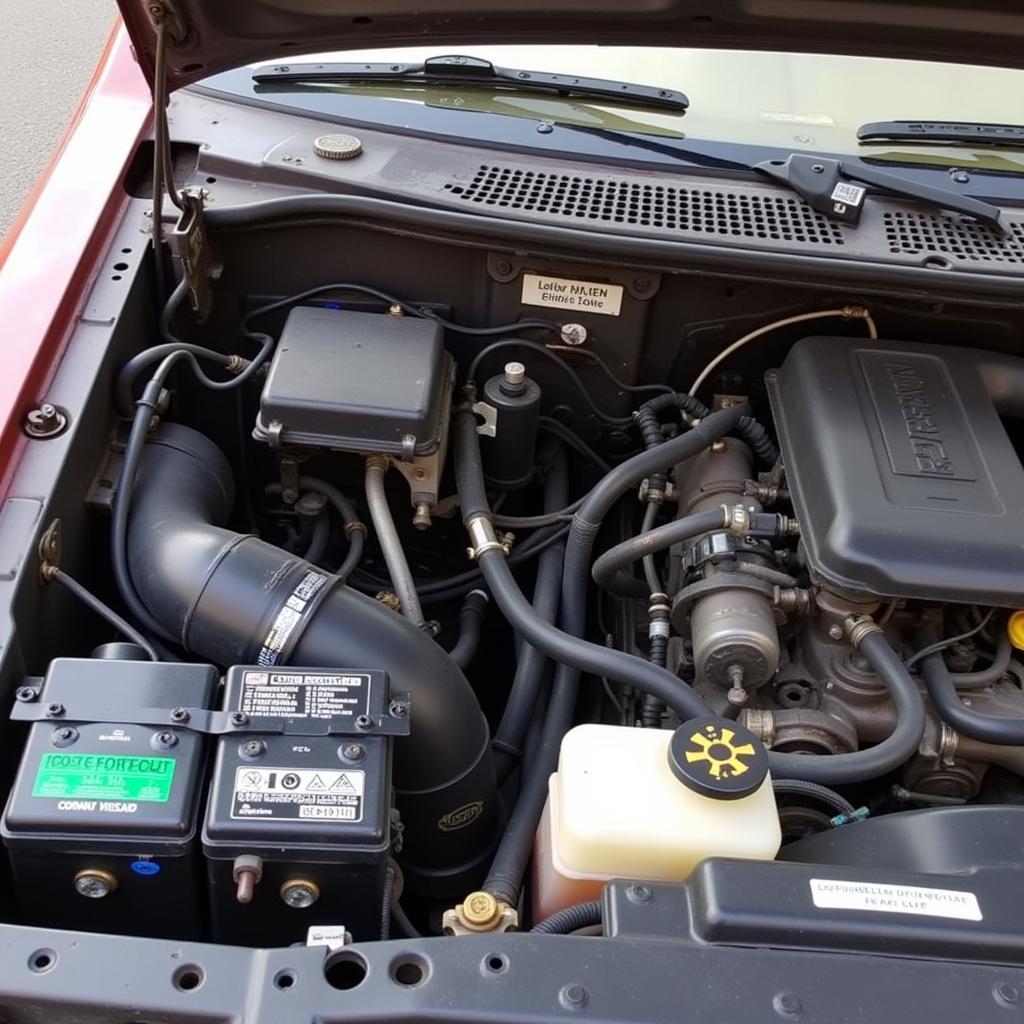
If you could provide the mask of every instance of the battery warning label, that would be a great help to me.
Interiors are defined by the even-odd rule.
[[[107,802],[129,801],[165,803],[169,800],[176,764],[172,758],[107,754],[46,753],[40,761],[32,791],[33,797],[60,798],[76,804],[62,809],[75,810],[98,809],[78,805],[79,801],[98,801],[100,810],[117,810],[125,807],[101,806]]]
[[[260,768],[240,767],[236,769],[231,816],[235,819],[269,818],[278,819],[312,819],[357,822],[362,821],[365,774],[363,770],[319,770],[284,768]]]
[[[246,671],[243,676],[239,710],[253,716],[315,718],[357,717],[368,713],[371,678],[369,674],[348,674],[271,671]]]

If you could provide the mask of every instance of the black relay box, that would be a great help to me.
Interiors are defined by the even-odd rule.
[[[345,926],[359,941],[380,937],[387,862],[392,850],[391,737],[409,732],[409,705],[404,695],[391,695],[385,672],[328,668],[235,666],[227,674],[223,706],[240,728],[218,742],[202,842],[208,866],[212,933],[214,940],[246,945],[281,945],[303,940],[310,926]]]
[[[211,665],[119,660],[61,658],[53,661],[44,680],[27,681],[18,691],[17,717],[33,722],[0,828],[11,862],[23,921],[48,927],[175,938],[200,938],[202,923],[202,878],[195,843],[202,798],[205,737],[172,724],[175,707],[210,708],[218,681],[218,671]]]

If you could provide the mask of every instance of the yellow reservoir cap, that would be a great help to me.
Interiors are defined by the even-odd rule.
[[[1013,647],[1019,650],[1024,650],[1024,610],[1018,610],[1011,613],[1007,623],[1007,631],[1008,637]]]

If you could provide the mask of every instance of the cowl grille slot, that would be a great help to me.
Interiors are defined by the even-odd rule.
[[[797,197],[747,191],[731,187],[691,188],[649,183],[633,179],[562,174],[487,164],[480,166],[469,184],[450,182],[443,187],[459,199],[479,205],[600,223],[653,228],[698,235],[738,238],[773,239],[830,246],[843,246],[844,238],[840,227],[814,211]]]
[[[984,225],[948,216],[899,211],[884,213],[885,236],[891,253],[912,255],[931,253],[953,260],[1017,264],[1024,264],[1024,227],[1019,223],[1010,224],[1007,232],[1002,234]]]

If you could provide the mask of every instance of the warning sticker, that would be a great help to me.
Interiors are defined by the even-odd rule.
[[[838,182],[833,189],[830,198],[835,202],[852,206],[860,206],[866,192],[866,188],[846,182]]]
[[[235,819],[269,818],[276,819],[313,819],[358,822],[362,820],[365,772],[361,770],[322,770],[283,768],[260,768],[240,767],[236,769],[231,817]]]
[[[294,631],[314,606],[314,600],[327,584],[330,578],[323,574],[310,570],[297,582],[289,596],[279,610],[264,640],[256,660],[260,666],[272,666],[277,664],[288,645]]]
[[[174,758],[76,753],[47,753],[41,758],[32,792],[33,797],[56,798],[70,798],[76,800],[155,802],[163,803],[169,800],[176,764]],[[76,810],[91,808],[76,807],[60,808]]]
[[[521,300],[523,304],[551,307],[615,316],[620,314],[624,288],[618,285],[528,274],[523,274],[523,283]]]
[[[826,879],[810,879],[810,887],[814,905],[820,908],[885,912],[979,921],[983,919],[977,898],[974,892],[922,887]]]
[[[243,676],[239,709],[251,716],[318,718],[356,717],[369,713],[371,676],[367,674],[343,674],[276,671],[246,671]]]

